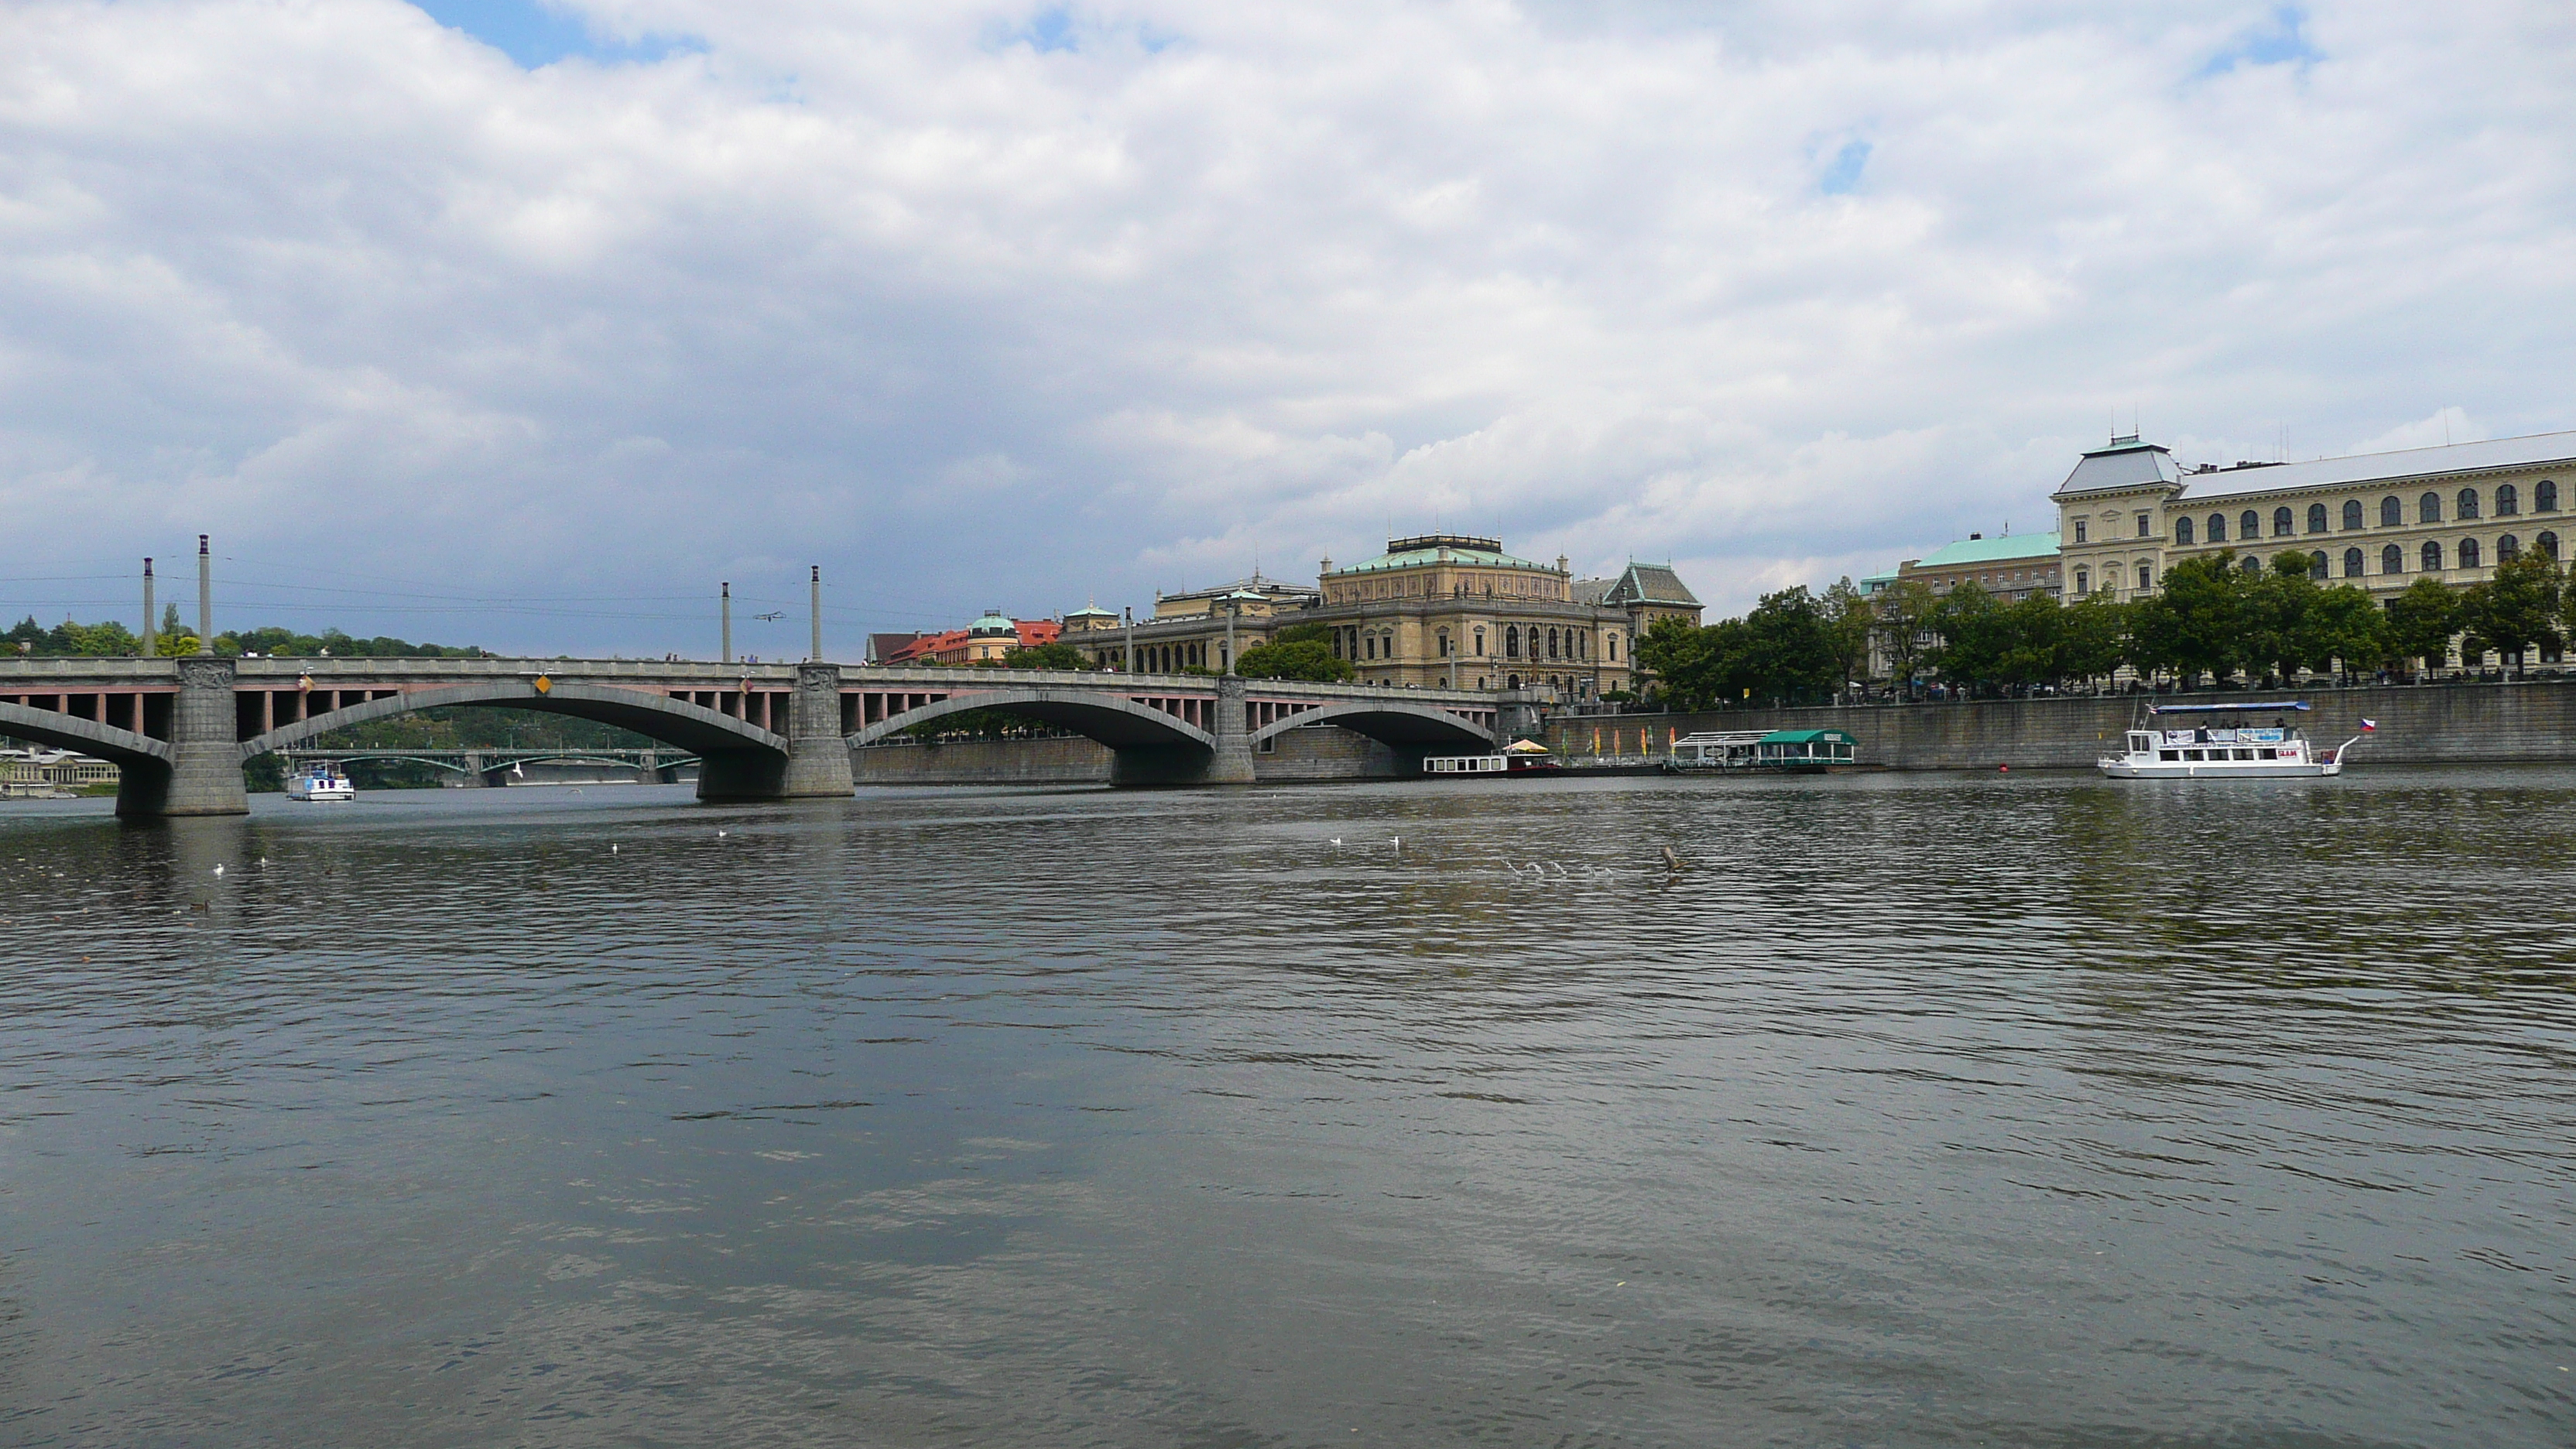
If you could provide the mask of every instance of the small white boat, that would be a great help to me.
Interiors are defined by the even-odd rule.
[[[345,801],[353,799],[356,791],[341,768],[333,762],[321,761],[302,765],[291,771],[287,779],[286,792],[291,799],[314,802]]]
[[[2305,737],[2295,718],[2312,707],[2305,702],[2147,706],[2147,727],[2127,730],[2125,752],[2101,757],[2097,766],[2108,778],[2129,779],[2319,778],[2340,775],[2360,734],[2331,750],[2321,750]],[[2198,717],[2203,721],[2177,728],[2171,721],[2176,717]],[[2369,720],[2363,721],[2365,733],[2376,727]]]

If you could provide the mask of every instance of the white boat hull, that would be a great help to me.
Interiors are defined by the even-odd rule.
[[[342,784],[335,786],[327,786],[305,789],[290,786],[287,792],[289,798],[302,801],[320,803],[353,800],[356,792],[353,787]]]
[[[2317,778],[2338,776],[2342,770],[2340,762],[2292,761],[2245,761],[2171,762],[2105,757],[2096,762],[2103,775],[2117,779]]]

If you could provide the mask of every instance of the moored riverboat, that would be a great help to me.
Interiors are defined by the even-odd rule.
[[[1700,732],[1673,743],[1664,767],[1678,773],[1732,772],[1816,773],[1857,768],[1858,737],[1840,729],[1766,730]]]
[[[285,790],[290,799],[312,802],[352,801],[356,792],[346,775],[337,764],[326,761],[318,761],[299,766],[289,774]]]
[[[2108,778],[2131,779],[2320,778],[2340,775],[2360,734],[2331,749],[2321,749],[2306,737],[2296,717],[2312,708],[2303,701],[2146,706],[2144,725],[2127,730],[2123,754],[2101,756],[2097,766]],[[2363,733],[2376,729],[2373,721],[2363,720]]]

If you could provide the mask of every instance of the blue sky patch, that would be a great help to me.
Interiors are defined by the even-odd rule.
[[[579,11],[537,0],[411,0],[414,5],[443,26],[459,30],[501,51],[524,69],[533,69],[575,56],[605,62],[631,61],[652,63],[676,53],[704,50],[703,42],[683,37],[649,36],[633,43],[599,37]]]
[[[2303,9],[2293,6],[2276,7],[2266,22],[2239,35],[2230,45],[2211,58],[2198,73],[2204,78],[2229,73],[2242,65],[2309,64],[2324,58],[2303,33],[2307,17]]]
[[[1826,168],[1820,179],[1820,189],[1827,195],[1846,195],[1856,190],[1873,149],[1869,142],[1853,139],[1843,145]]]

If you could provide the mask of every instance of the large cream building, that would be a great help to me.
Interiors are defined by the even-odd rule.
[[[2123,599],[2154,593],[2168,568],[2186,558],[2232,549],[2258,569],[2281,551],[2308,553],[2314,577],[2363,587],[2384,600],[2423,576],[2460,586],[2490,577],[2495,563],[2526,549],[2564,559],[2576,483],[2576,432],[2556,433],[2286,464],[2178,467],[2166,449],[2129,435],[2084,455],[2052,497],[2059,507],[2061,577],[2068,598],[2106,590]]]
[[[1358,680],[1389,686],[1538,690],[1570,703],[1636,687],[1633,642],[1656,619],[1676,616],[1696,625],[1702,606],[1668,566],[1632,564],[1618,578],[1574,580],[1563,557],[1551,565],[1506,554],[1499,539],[1439,534],[1391,540],[1384,554],[1339,567],[1327,558],[1314,588],[1255,578],[1187,594],[1159,596],[1152,618],[1134,620],[1093,607],[1066,614],[1063,637],[1103,668],[1125,668],[1132,647],[1136,670],[1151,672],[1198,668],[1224,673],[1231,659],[1291,625],[1323,625],[1336,655],[1351,662]]]

